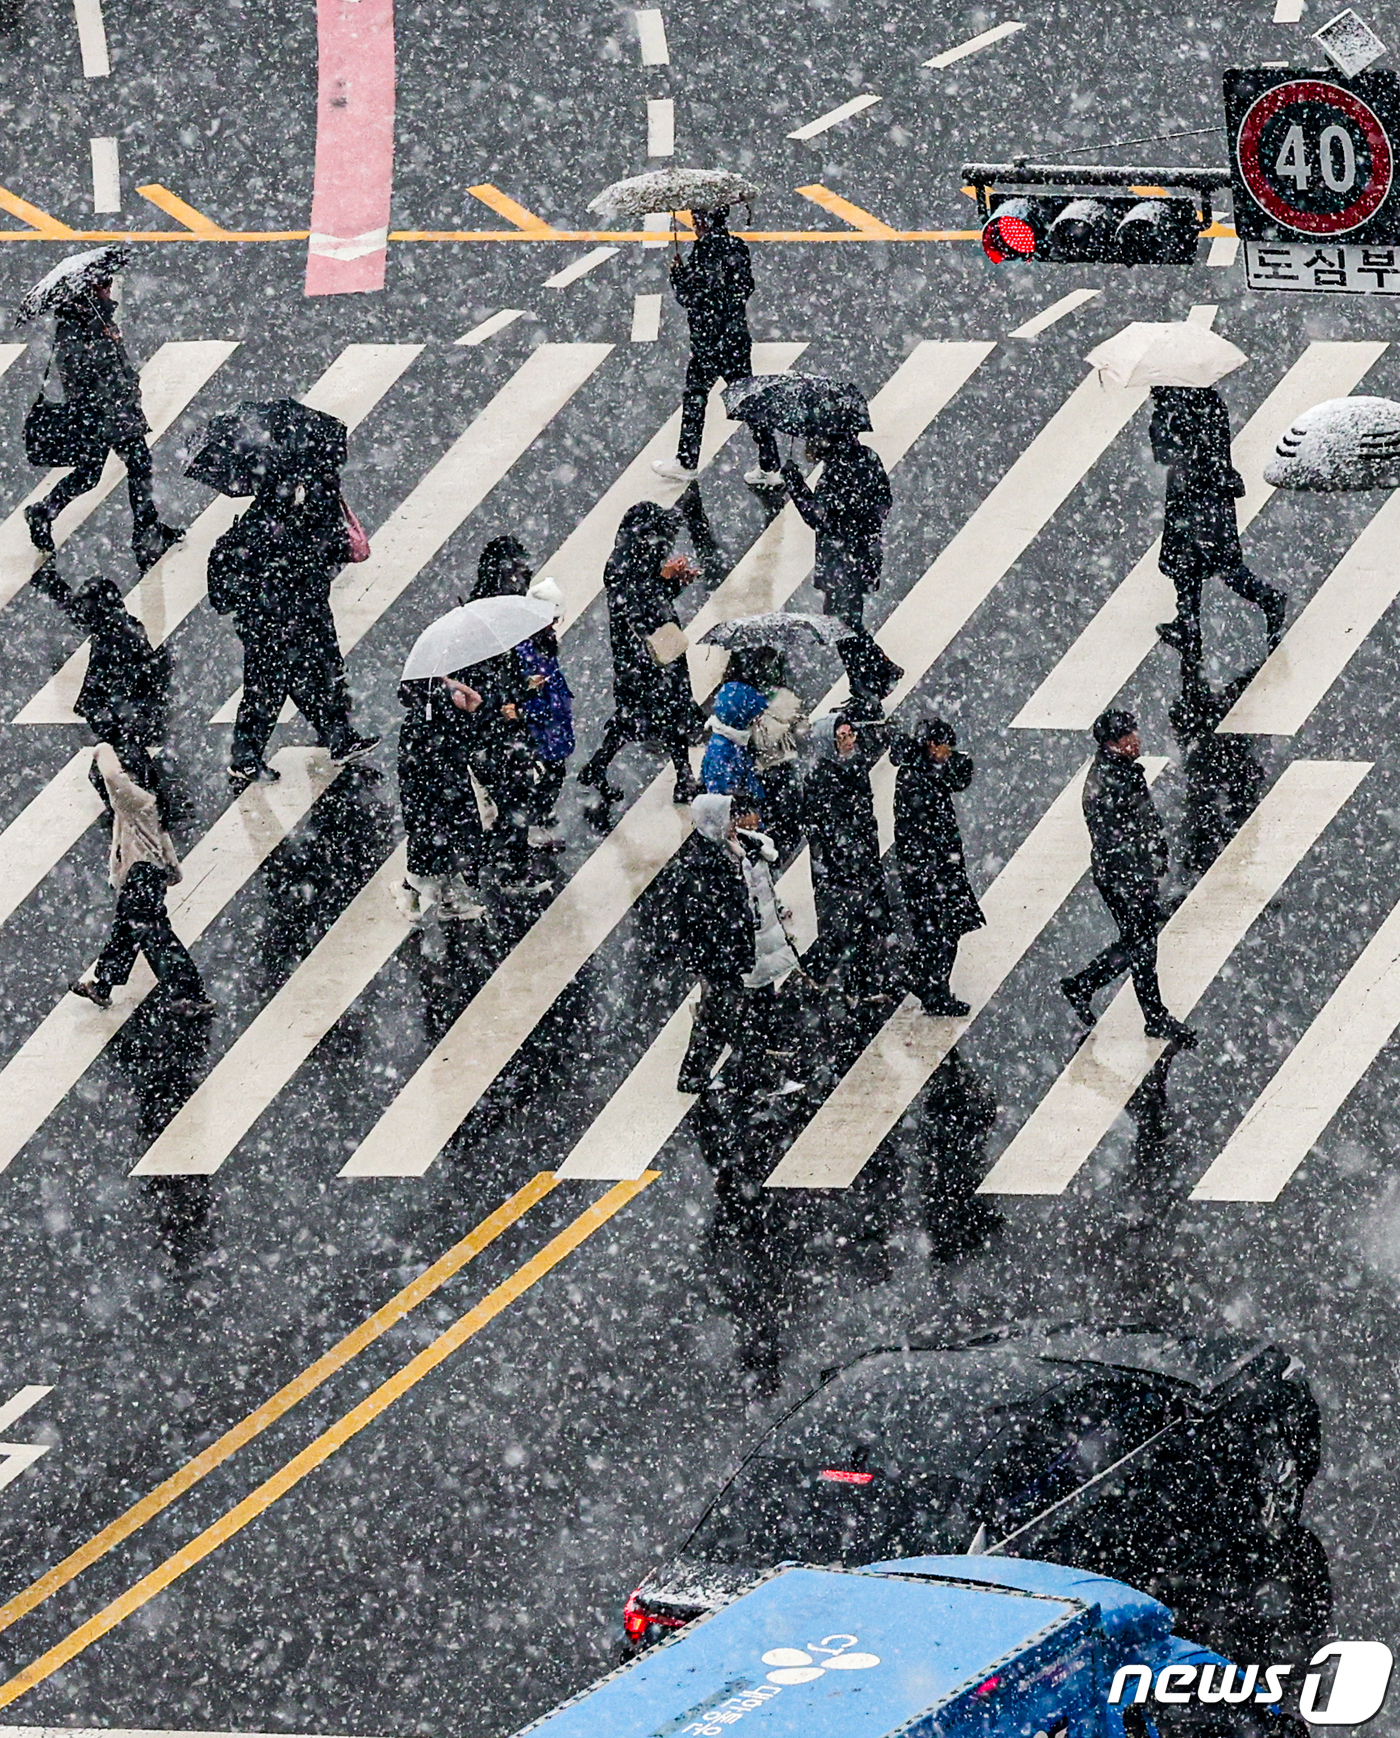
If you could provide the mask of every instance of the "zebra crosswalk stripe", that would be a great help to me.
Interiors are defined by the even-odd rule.
[[[234,341],[165,342],[140,371],[141,394],[152,446],[165,433],[238,346]],[[31,543],[23,509],[45,495],[68,467],[59,467],[49,472],[0,525],[0,608],[9,603],[24,587],[40,563],[40,556]],[[53,523],[53,539],[59,548],[125,477],[125,466],[110,452],[97,487],[70,503]]]
[[[1274,1202],[1400,1025],[1400,906],[1394,908],[1247,1112],[1191,1193],[1192,1200]]]
[[[1094,616],[1012,721],[1014,728],[1087,730],[1157,644],[1156,624],[1175,613],[1174,585],[1157,568],[1161,542],[1158,538]],[[1263,469],[1280,434],[1305,410],[1321,400],[1349,394],[1387,349],[1385,342],[1312,342],[1246,423],[1233,443],[1233,460],[1246,483],[1246,493],[1236,508],[1241,531],[1252,522],[1274,493],[1263,481]]]
[[[1204,995],[1236,947],[1371,768],[1367,762],[1296,761],[1289,766],[1162,929],[1158,964],[1164,998],[1174,1013],[1184,1018]],[[1075,1055],[1033,1111],[979,1187],[987,1194],[1059,1194],[1068,1186],[1165,1049],[1164,1041],[1147,1038],[1131,981],[1123,986]]]
[[[80,749],[0,833],[0,923],[4,923],[102,813],[102,803],[87,774],[93,760],[90,748]]]
[[[219,496],[200,513],[182,540],[146,573],[126,595],[126,607],[144,624],[153,644],[162,644],[205,597],[207,564],[213,545],[247,507],[247,500]],[[304,404],[340,418],[353,432],[423,350],[422,344],[354,344],[346,347],[302,398]],[[59,724],[80,722],[72,710],[88,668],[90,642],[85,641],[15,717],[18,724]]]

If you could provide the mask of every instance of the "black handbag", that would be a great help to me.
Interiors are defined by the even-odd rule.
[[[41,394],[27,411],[23,427],[24,446],[28,463],[37,466],[60,466],[78,464],[93,444],[86,435],[80,418],[74,414],[77,407],[65,401],[56,402]]]

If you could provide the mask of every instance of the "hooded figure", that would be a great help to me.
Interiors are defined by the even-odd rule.
[[[166,906],[167,889],[182,879],[178,855],[160,816],[158,798],[145,782],[144,754],[130,754],[124,762],[113,745],[103,742],[96,749],[95,764],[111,814],[112,826],[108,877],[117,894],[112,931],[89,980],[73,982],[71,992],[103,1008],[110,1006],[112,988],[127,982],[140,952],[171,999],[170,1006],[184,1015],[212,1012],[214,1004],[206,998],[200,975],[187,949],[172,929]]]
[[[707,792],[738,797],[755,808],[761,808],[766,794],[757,773],[751,749],[751,727],[767,707],[766,697],[754,688],[740,682],[726,682],[717,692],[708,726],[711,736],[701,765],[701,780]]]
[[[404,713],[397,752],[401,811],[407,838],[407,874],[397,899],[406,917],[418,921],[435,904],[445,918],[479,918],[485,912],[473,895],[486,843],[471,777],[472,707],[464,682],[433,678],[402,681],[398,692]]]
[[[335,761],[343,763],[362,757],[379,739],[358,736],[351,726],[351,704],[330,601],[331,583],[351,554],[337,476],[330,474],[316,479],[289,479],[271,485],[215,544],[207,562],[210,604],[219,613],[232,614],[244,653],[244,686],[234,727],[228,772],[234,784],[275,780],[278,775],[266,762],[266,748],[286,700],[293,699]]]
[[[1235,501],[1245,494],[1245,483],[1231,463],[1231,438],[1228,411],[1219,392],[1213,388],[1153,387],[1154,408],[1149,431],[1155,461],[1168,467],[1159,569],[1174,582],[1177,596],[1177,618],[1158,627],[1160,637],[1188,658],[1199,659],[1201,652],[1200,612],[1204,580],[1214,573],[1231,590],[1263,611],[1270,652],[1282,640],[1287,594],[1254,576],[1244,565],[1238,534]]]
[[[691,346],[682,401],[682,416],[676,459],[655,461],[654,469],[673,481],[690,481],[698,472],[708,395],[720,378],[729,383],[752,376],[751,341],[745,306],[755,287],[748,246],[727,230],[728,207],[692,212],[697,238],[687,258],[677,254],[670,269],[673,290],[688,318]],[[767,429],[754,431],[760,465],[744,478],[751,486],[774,487],[780,482],[778,450],[773,434]]]
[[[885,889],[870,773],[883,748],[884,726],[856,731],[845,714],[815,720],[808,740],[814,761],[805,781],[802,809],[803,829],[810,847],[818,939],[803,960],[804,970],[813,981],[823,983],[838,966],[843,966],[848,1001],[886,1000],[891,990],[890,940],[893,924]]]
[[[680,513],[643,501],[626,510],[604,573],[613,668],[614,715],[606,723],[602,744],[578,775],[580,782],[597,788],[606,803],[621,801],[624,793],[606,780],[607,769],[623,744],[644,739],[657,740],[675,767],[675,802],[687,802],[700,791],[690,768],[689,748],[697,739],[704,720],[692,697],[688,665],[683,655],[661,664],[647,638],[666,625],[679,630],[674,597],[693,575],[681,559],[667,560],[682,523]]]
[[[564,848],[566,841],[555,832],[555,808],[564,780],[568,757],[575,748],[572,694],[559,662],[557,630],[552,624],[515,648],[515,656],[530,694],[524,705],[525,717],[541,771],[532,795],[529,843],[534,848],[556,850]],[[557,621],[563,610],[562,592],[554,580],[544,576],[530,584],[527,594],[554,605]]]
[[[126,745],[139,749],[155,748],[164,738],[170,671],[169,654],[165,647],[152,648],[145,626],[127,609],[120,589],[109,579],[95,574],[74,592],[58,575],[53,564],[48,562],[32,577],[34,586],[54,600],[90,638],[90,660],[74,707],[100,740],[110,742],[120,750]]]
[[[128,356],[117,323],[110,282],[88,288],[58,306],[52,361],[76,426],[78,441],[70,461],[74,466],[43,499],[24,509],[32,543],[43,552],[54,552],[52,523],[65,506],[98,485],[109,449],[116,452],[126,467],[133,522],[132,545],[138,568],[145,573],[185,533],[159,520],[152,493],[152,461],[147,440],[150,430],[142,409],[139,377]]]
[[[488,542],[480,552],[477,577],[469,602],[486,598],[509,595],[521,596],[526,594],[533,572],[528,553],[521,542],[513,536],[505,535]]]
[[[960,936],[984,925],[985,919],[966,872],[962,840],[952,795],[969,787],[974,772],[972,758],[956,749],[956,731],[939,718],[927,721],[912,737],[896,737],[891,745],[891,758],[898,767],[894,794],[895,826],[894,844],[910,935],[907,975],[911,991],[932,1016],[965,1016],[971,1006],[953,995],[949,983]]]

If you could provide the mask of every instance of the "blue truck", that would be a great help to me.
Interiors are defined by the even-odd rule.
[[[782,1565],[735,1598],[523,1729],[532,1738],[866,1738],[1158,1738],[1184,1731],[1227,1737],[1298,1729],[1276,1711],[1277,1687],[1172,1633],[1172,1612],[1159,1602],[1117,1580],[1054,1564],[979,1556],[932,1556],[851,1569]]]

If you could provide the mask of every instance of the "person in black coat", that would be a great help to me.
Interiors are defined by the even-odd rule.
[[[449,918],[477,918],[485,911],[472,897],[485,849],[485,838],[471,776],[472,716],[482,705],[482,694],[459,676],[402,681],[398,696],[405,712],[397,750],[401,810],[407,838],[407,874],[400,901],[406,915],[418,920],[435,904]]]
[[[895,786],[895,849],[910,935],[906,974],[910,989],[931,1016],[964,1016],[971,1012],[969,1004],[953,995],[949,982],[961,936],[986,924],[967,874],[953,794],[969,788],[974,769],[971,757],[956,749],[956,734],[950,724],[933,718],[911,736],[893,738],[890,757],[898,767]]]
[[[133,522],[132,548],[140,571],[145,572],[185,533],[160,521],[153,499],[151,454],[146,440],[150,430],[141,406],[139,377],[128,356],[119,331],[109,281],[92,286],[58,307],[52,362],[80,428],[83,446],[72,467],[44,499],[24,509],[31,541],[42,552],[54,551],[52,523],[65,506],[98,485],[109,449],[115,451],[126,467]]]
[[[477,577],[469,601],[507,595],[524,596],[534,574],[528,551],[518,539],[509,534],[490,540],[483,548],[479,556]]]
[[[735,815],[732,797],[703,793],[690,803],[696,828],[679,855],[674,925],[670,937],[687,969],[701,982],[701,994],[695,1011],[690,1041],[678,1075],[678,1091],[699,1094],[710,1085],[710,1071],[727,1042],[738,1052],[754,1042],[744,978],[756,968],[755,929],[743,867],[743,853],[736,836],[740,823],[753,823],[753,815]],[[730,1078],[740,1079],[744,1072],[741,1062]]]
[[[894,977],[891,958],[893,923],[885,888],[870,774],[883,749],[884,729],[878,726],[857,731],[846,714],[815,720],[809,740],[817,758],[804,783],[801,822],[809,845],[818,939],[802,959],[803,972],[820,985],[840,966],[848,1002],[888,1000]]]
[[[690,481],[698,472],[708,395],[720,378],[729,383],[752,376],[751,340],[745,306],[755,287],[747,244],[727,231],[728,207],[692,213],[698,238],[686,259],[677,254],[671,265],[672,289],[687,315],[692,343],[682,402],[682,417],[676,459],[655,461],[657,473],[676,481]],[[753,487],[774,487],[780,482],[778,448],[771,430],[754,430],[760,464],[744,478]]]
[[[1256,605],[1264,615],[1268,648],[1272,652],[1282,639],[1287,601],[1286,593],[1254,576],[1243,563],[1234,502],[1246,492],[1244,482],[1232,464],[1228,410],[1215,388],[1153,387],[1154,408],[1149,431],[1155,460],[1168,467],[1159,568],[1174,584],[1178,601],[1175,620],[1158,625],[1159,636],[1189,659],[1201,656],[1200,613],[1204,580],[1214,574],[1243,599]]]
[[[532,878],[528,833],[540,764],[528,728],[526,705],[532,690],[519,660],[513,650],[469,668],[461,674],[482,697],[481,706],[473,713],[470,756],[473,773],[491,798],[497,812],[489,837],[502,893],[536,894],[549,891],[553,884],[548,877]]]
[[[1094,1025],[1093,994],[1130,970],[1148,1034],[1188,1048],[1196,1042],[1193,1030],[1171,1016],[1162,1000],[1157,973],[1157,936],[1163,920],[1157,887],[1169,864],[1166,839],[1138,758],[1141,746],[1135,717],[1126,711],[1110,710],[1096,720],[1092,731],[1099,747],[1084,784],[1083,809],[1091,843],[1091,871],[1096,887],[1121,935],[1078,974],[1061,980],[1061,990],[1085,1025]]]
[[[124,759],[129,751],[151,751],[164,741],[171,664],[166,647],[153,648],[144,625],[127,610],[120,589],[103,575],[94,575],[74,592],[58,574],[52,561],[40,567],[30,583],[55,601],[90,638],[89,663],[74,708],[100,740],[110,742]]]
[[[213,545],[208,564],[209,601],[218,613],[232,614],[244,651],[244,687],[235,721],[228,773],[235,785],[279,777],[264,755],[284,702],[293,699],[335,761],[346,762],[367,754],[379,738],[358,736],[351,726],[351,704],[330,601],[331,582],[350,556],[337,476],[277,482],[255,497],[252,507]]]
[[[679,513],[644,501],[626,509],[604,574],[613,668],[614,713],[605,726],[601,745],[577,776],[582,784],[596,788],[606,804],[621,801],[624,793],[607,780],[607,770],[622,745],[647,738],[658,742],[675,767],[675,802],[687,803],[702,790],[690,766],[689,750],[700,738],[705,719],[692,698],[688,663],[683,655],[661,664],[647,639],[665,626],[678,629],[674,597],[696,576],[682,557],[669,555],[682,523]]]

